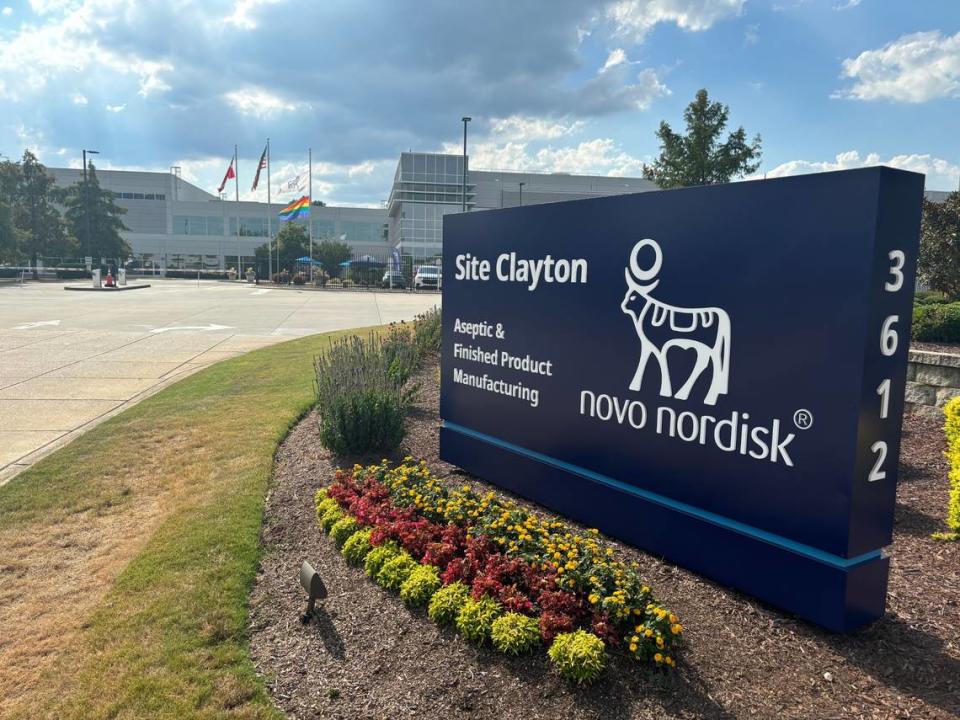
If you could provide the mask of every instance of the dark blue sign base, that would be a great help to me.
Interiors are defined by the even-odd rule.
[[[836,632],[850,632],[883,616],[890,561],[879,550],[848,559],[671,500],[446,421],[440,430],[440,458],[479,476],[494,480],[496,484],[643,549],[648,552],[783,608]]]

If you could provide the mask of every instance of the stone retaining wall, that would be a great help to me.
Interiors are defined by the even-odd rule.
[[[943,405],[954,397],[960,395],[960,354],[952,354],[914,350],[909,350],[905,397],[905,412],[911,412],[939,419],[943,418]]]

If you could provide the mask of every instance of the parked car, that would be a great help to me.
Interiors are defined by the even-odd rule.
[[[442,277],[440,268],[436,266],[426,265],[418,268],[414,278],[414,285],[415,289],[431,289],[433,290],[442,288]]]
[[[381,288],[394,288],[405,289],[406,285],[404,277],[400,271],[392,270],[385,271],[381,280]]]

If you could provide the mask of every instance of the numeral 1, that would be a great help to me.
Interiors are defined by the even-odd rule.
[[[888,416],[891,380],[888,378],[883,381],[878,387],[876,393],[880,395],[881,401],[880,418],[885,420]]]

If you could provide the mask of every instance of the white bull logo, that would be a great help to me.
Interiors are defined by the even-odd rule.
[[[627,291],[621,306],[623,312],[632,317],[640,342],[640,358],[629,388],[633,391],[639,390],[650,359],[655,358],[660,371],[660,396],[686,400],[698,379],[709,366],[712,377],[703,402],[708,405],[715,405],[720,394],[728,393],[731,321],[725,310],[716,307],[686,308],[667,304],[649,296],[659,283],[656,277],[662,265],[662,253],[658,243],[651,239],[643,239],[636,244],[631,252],[629,265],[625,270]],[[689,376],[679,389],[674,392],[669,370],[668,355],[674,348],[682,356],[687,349],[695,351],[695,360]],[[654,259],[649,268],[640,267],[640,253],[646,248],[653,249]]]

